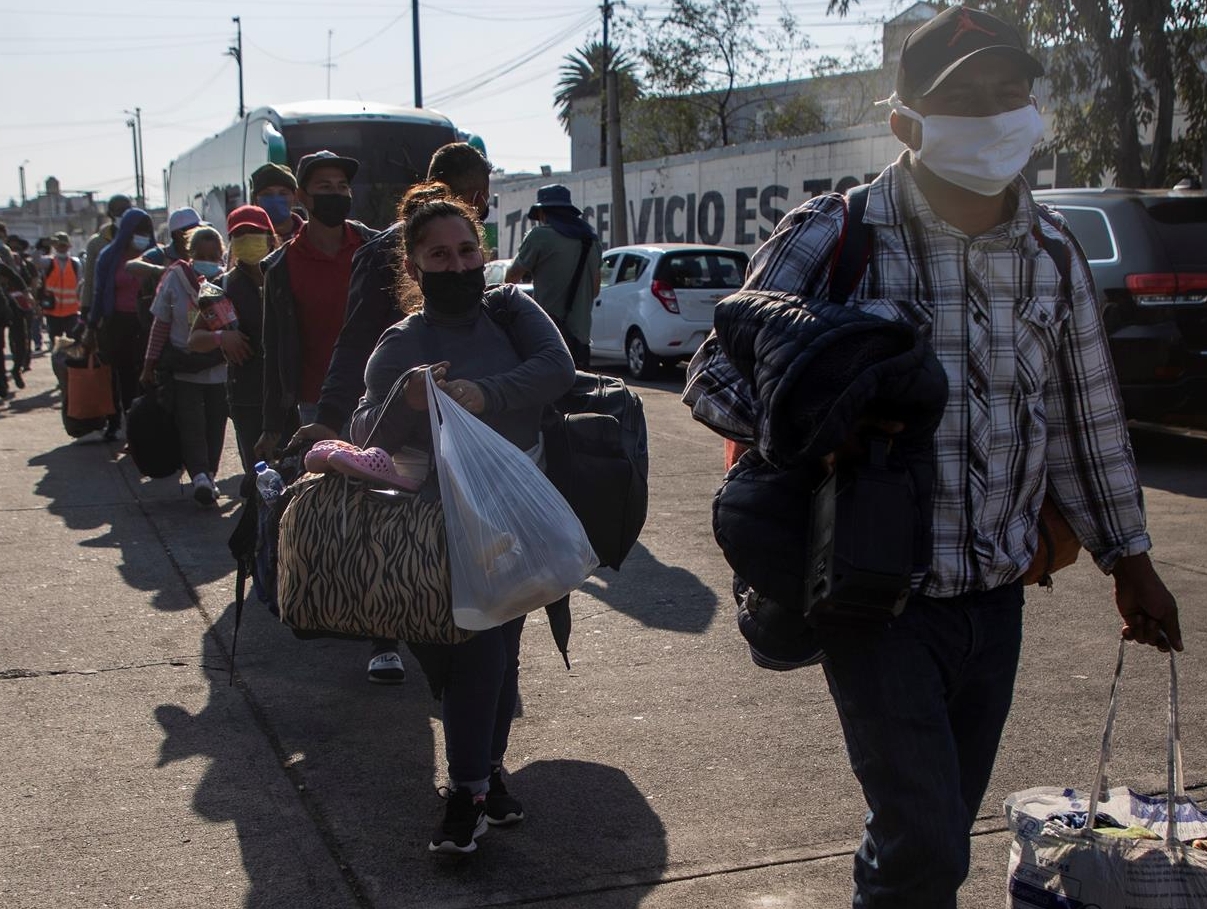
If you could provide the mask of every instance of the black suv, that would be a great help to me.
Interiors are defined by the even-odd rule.
[[[1169,413],[1207,415],[1207,194],[1201,191],[1111,189],[1059,189],[1034,192],[1036,199],[1061,211],[1086,254],[1096,285],[1127,417],[1151,421]]]

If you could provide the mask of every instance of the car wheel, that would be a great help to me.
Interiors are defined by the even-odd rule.
[[[659,359],[651,354],[648,348],[646,340],[639,329],[633,329],[627,338],[625,350],[628,370],[631,376],[638,379],[650,379],[655,377],[661,365]]]

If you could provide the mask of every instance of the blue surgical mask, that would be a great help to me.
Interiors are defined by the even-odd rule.
[[[131,242],[135,249],[140,252],[146,251],[152,244],[152,238],[145,235],[133,235]]]
[[[207,279],[212,279],[221,275],[223,271],[223,267],[221,263],[201,260],[196,260],[191,263],[193,268],[198,274]]]
[[[272,223],[279,224],[289,220],[291,213],[289,198],[285,195],[275,194],[267,194],[260,197],[255,204],[267,212]]]

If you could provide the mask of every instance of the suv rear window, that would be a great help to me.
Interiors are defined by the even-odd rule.
[[[658,276],[676,289],[736,289],[742,287],[748,260],[744,253],[697,252],[670,254],[662,259],[658,268]]]
[[[1117,259],[1118,254],[1104,211],[1094,208],[1080,208],[1058,205],[1055,206],[1066,219],[1070,229],[1083,249],[1089,261],[1113,261]]]
[[[1201,270],[1207,267],[1207,197],[1159,198],[1145,201],[1152,227],[1174,270],[1188,269]]]

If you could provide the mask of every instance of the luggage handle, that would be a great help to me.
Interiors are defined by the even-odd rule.
[[[1167,794],[1166,798],[1167,824],[1165,840],[1166,849],[1178,845],[1176,808],[1179,800],[1185,797],[1183,770],[1178,713],[1178,686],[1174,650],[1169,651],[1170,682],[1168,704],[1167,755]],[[1083,832],[1091,831],[1100,800],[1106,798],[1108,785],[1107,770],[1111,755],[1113,729],[1118,703],[1118,693],[1127,641],[1121,638],[1117,659],[1097,770]]]

